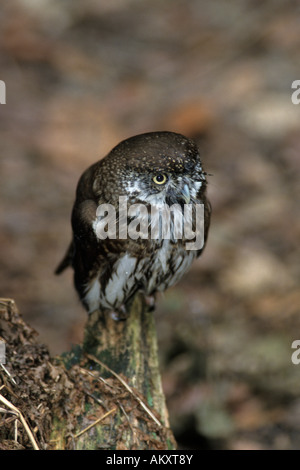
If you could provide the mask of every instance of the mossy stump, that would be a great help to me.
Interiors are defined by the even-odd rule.
[[[66,432],[66,426],[61,426],[60,421],[55,421],[51,442],[56,442],[60,448],[87,449],[154,449],[176,449],[175,438],[169,428],[169,419],[160,377],[157,343],[157,337],[153,312],[149,311],[142,298],[137,296],[132,305],[130,313],[125,321],[117,321],[96,311],[90,315],[87,322],[82,346],[63,356],[63,361],[68,369],[80,364],[81,374],[85,370],[91,381],[91,392],[85,405],[85,412],[79,415],[71,438]],[[94,399],[89,399],[92,394]]]
[[[109,318],[105,318],[96,312],[88,318],[83,344],[75,346],[71,351],[54,358],[50,355],[46,346],[39,343],[37,333],[25,323],[13,300],[9,299],[0,299],[0,340],[5,343],[7,360],[5,368],[0,368],[0,399],[4,414],[8,416],[0,428],[0,449],[23,449],[76,450],[85,449],[96,450],[100,449],[119,450],[172,450],[177,447],[172,433],[169,428],[168,417],[159,371],[156,332],[153,313],[148,311],[141,298],[137,297],[133,303],[129,317],[125,321],[117,322]],[[24,426],[16,425],[16,420],[21,420]]]

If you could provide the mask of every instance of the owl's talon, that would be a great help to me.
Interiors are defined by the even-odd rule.
[[[111,311],[110,314],[111,318],[116,321],[124,321],[127,319],[128,315],[127,309],[126,309],[125,305],[120,305],[122,306],[118,309],[120,310]]]
[[[155,297],[154,295],[152,296],[146,296],[144,297],[145,303],[149,310],[150,311],[156,310],[155,309]]]
[[[110,316],[113,320],[118,321],[119,321],[119,316],[117,312],[113,311],[111,311],[110,314]]]

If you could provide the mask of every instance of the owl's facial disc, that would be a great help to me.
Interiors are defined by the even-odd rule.
[[[201,182],[194,181],[191,183],[188,176],[180,174],[175,174],[159,169],[157,171],[146,173],[143,175],[134,175],[126,184],[126,192],[141,202],[146,204],[159,205],[167,204],[170,206],[174,204],[189,204],[192,199],[196,198],[197,192],[200,188]]]
[[[187,184],[184,184],[181,190],[181,197],[183,200],[185,204],[189,204],[190,200],[190,192],[189,188]]]
[[[189,186],[185,181],[180,179],[178,182],[178,180],[171,183],[166,191],[165,195],[165,199],[166,203],[170,206],[174,204],[189,204],[191,199],[191,192]]]
[[[155,193],[160,195],[160,197],[166,201],[174,203],[178,202],[179,203],[189,204],[191,199],[191,195],[189,186],[185,180],[181,177],[175,179],[171,176],[165,173],[158,173],[151,177],[154,184]]]

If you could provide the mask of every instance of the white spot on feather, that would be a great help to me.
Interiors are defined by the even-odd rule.
[[[124,290],[129,291],[133,285],[136,277],[132,276],[135,270],[137,259],[126,254],[116,263],[114,271],[111,278],[108,283],[105,290],[105,297],[108,302],[113,306],[117,301],[121,303],[124,296]]]
[[[88,313],[91,313],[99,308],[100,294],[100,284],[98,278],[94,278],[90,284],[87,288],[87,293],[84,298],[84,301],[87,303],[88,307]]]

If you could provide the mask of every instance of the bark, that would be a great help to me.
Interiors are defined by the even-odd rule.
[[[153,312],[149,312],[141,297],[137,296],[132,305],[130,313],[127,319],[123,321],[117,321],[98,312],[94,312],[88,319],[85,330],[84,340],[80,352],[76,348],[75,361],[73,352],[64,357],[64,363],[68,366],[84,361],[84,369],[92,373],[97,371],[101,378],[105,380],[110,379],[117,395],[107,399],[106,405],[99,417],[99,425],[93,427],[94,417],[98,415],[99,405],[96,401],[88,407],[86,416],[79,416],[78,425],[73,435],[77,436],[73,443],[75,449],[95,449],[99,448],[122,449],[175,449],[176,445],[173,434],[169,428],[169,420],[160,376],[155,322]],[[60,437],[65,431],[58,422],[56,427],[51,438],[60,440],[60,446],[65,446]],[[87,426],[92,427],[78,436]],[[87,415],[93,419],[86,419]]]
[[[7,360],[4,368],[0,368],[0,399],[1,403],[0,418],[2,413],[4,418],[0,430],[0,449],[91,449],[137,449],[163,450],[176,448],[174,437],[169,427],[168,415],[161,383],[159,368],[156,332],[153,312],[148,311],[141,298],[137,297],[133,303],[129,317],[124,321],[117,322],[110,318],[105,318],[96,312],[88,318],[83,344],[56,358],[51,357],[46,347],[38,342],[35,331],[25,323],[12,300],[0,298],[0,339],[6,343]],[[24,426],[16,426],[16,420]]]

